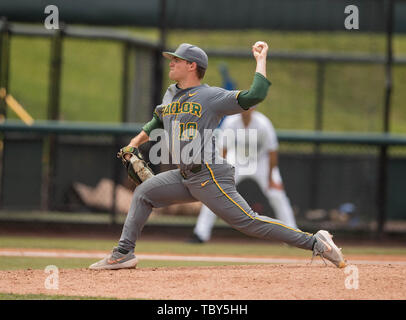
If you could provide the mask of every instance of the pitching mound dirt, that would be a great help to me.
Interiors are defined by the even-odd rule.
[[[0,291],[5,293],[28,294],[42,294],[95,297],[159,299],[194,300],[230,300],[319,299],[406,299],[406,267],[394,265],[357,265],[356,268],[338,269],[332,266],[327,267],[318,265],[294,264],[296,265],[264,265],[179,268],[150,268],[114,271],[93,271],[85,269],[59,269],[59,289],[45,289],[45,281],[48,275],[42,270],[32,270],[0,271]]]

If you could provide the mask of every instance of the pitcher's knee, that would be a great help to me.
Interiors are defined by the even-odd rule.
[[[150,205],[150,201],[148,200],[147,193],[147,189],[143,187],[142,183],[141,185],[137,186],[134,192],[133,197],[133,202],[140,204],[145,204]]]
[[[255,224],[255,219],[252,217],[246,216],[242,216],[242,215],[237,218],[233,219],[222,219],[224,220],[233,228],[241,232],[249,235],[252,231],[252,226],[254,222]]]

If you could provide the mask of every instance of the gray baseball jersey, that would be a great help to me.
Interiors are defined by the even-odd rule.
[[[239,113],[243,111],[237,100],[238,95],[240,91],[231,91],[216,87],[211,87],[206,84],[186,89],[180,89],[175,85],[171,85],[167,90],[164,96],[162,104],[156,107],[155,112],[163,123],[164,128],[167,133],[167,146],[171,152],[174,163],[179,165],[181,170],[186,170],[195,164],[207,163],[220,163],[224,160],[218,155],[218,148],[215,147],[216,142],[213,133],[223,116]]]
[[[145,181],[135,189],[132,202],[123,229],[118,247],[132,251],[153,208],[158,208],[177,203],[200,201],[211,210],[234,228],[248,235],[264,239],[272,239],[279,240],[300,248],[312,250],[315,239],[313,235],[288,226],[281,221],[254,212],[238,192],[235,185],[235,169],[231,164],[214,162],[218,159],[217,147],[213,142],[214,136],[212,130],[216,129],[222,116],[244,112],[237,100],[239,91],[230,91],[220,88],[203,85],[182,90],[172,84],[168,89],[163,99],[163,103],[156,108],[155,113],[163,123],[164,129],[167,133],[169,149],[173,152],[172,156],[178,157],[180,169],[170,170],[159,174]],[[179,156],[179,150],[176,150],[177,144],[182,152],[190,147],[198,149],[192,156],[192,164]],[[189,170],[196,164],[201,164],[198,171]],[[205,130],[209,130],[207,138]]]

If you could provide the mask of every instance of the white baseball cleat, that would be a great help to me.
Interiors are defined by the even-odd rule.
[[[118,248],[114,248],[111,254],[108,255],[103,259],[89,266],[89,269],[96,270],[109,270],[126,269],[135,268],[138,262],[136,257],[132,251],[126,254],[123,254],[118,251]]]
[[[346,262],[342,253],[341,254],[341,249],[336,246],[332,239],[332,235],[328,231],[320,230],[313,236],[316,238],[316,242],[314,246],[313,251],[312,262],[314,257],[315,256],[320,255],[321,259],[325,258],[333,263],[336,267],[340,268],[344,268],[346,266]]]

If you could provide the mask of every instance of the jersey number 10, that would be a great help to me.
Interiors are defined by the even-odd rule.
[[[195,122],[189,122],[187,123],[179,123],[179,139],[182,140],[191,140],[195,138],[197,131],[197,123]]]

